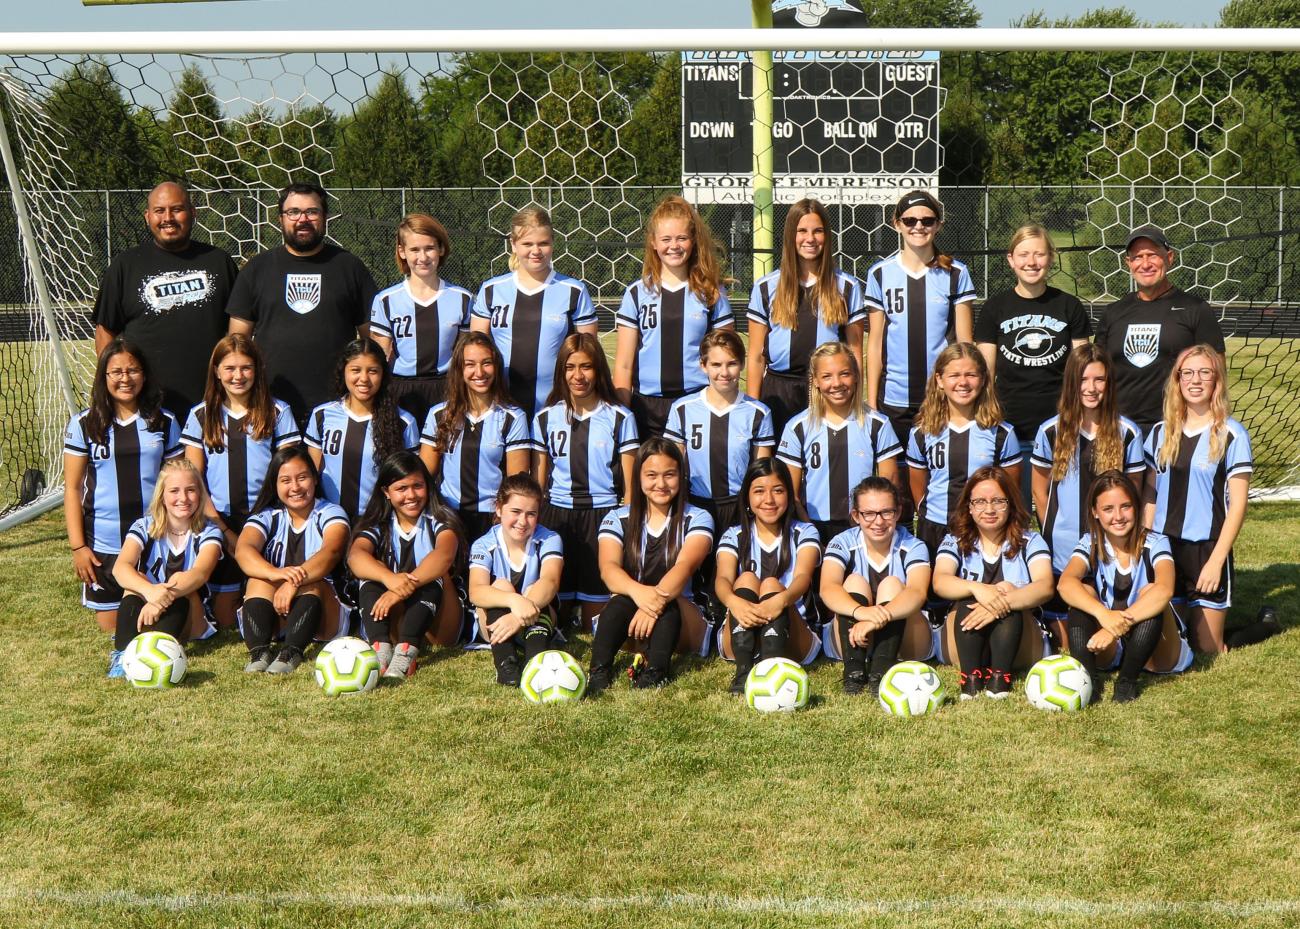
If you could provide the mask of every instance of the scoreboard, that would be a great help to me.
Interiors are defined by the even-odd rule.
[[[774,199],[781,204],[812,196],[829,204],[885,204],[894,202],[908,188],[937,188],[940,157],[938,130],[940,99],[938,52],[774,52],[772,81]],[[682,181],[686,197],[699,204],[752,202],[753,116],[751,56],[737,52],[685,52],[682,70]]]

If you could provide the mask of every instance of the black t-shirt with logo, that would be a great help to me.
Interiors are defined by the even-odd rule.
[[[181,423],[202,397],[212,348],[226,332],[227,322],[224,310],[236,278],[236,267],[230,255],[209,244],[192,241],[185,250],[173,252],[159,247],[151,240],[115,256],[102,279],[94,310],[94,323],[139,345],[154,379],[162,388],[164,405]]]
[[[1025,298],[1013,289],[990,297],[983,307],[974,327],[975,342],[996,345],[995,381],[997,394],[1006,421],[1012,425],[1020,439],[1032,441],[1040,424],[1055,415],[1065,366],[1074,340],[1088,339],[1092,327],[1087,312],[1076,297],[1049,286],[1038,298]]]
[[[338,354],[345,345],[356,337],[356,327],[368,322],[370,306],[377,289],[370,272],[356,256],[328,242],[318,254],[296,257],[283,246],[258,254],[243,269],[225,310],[230,316],[254,323],[254,338],[266,359],[272,395],[289,403],[300,425],[315,406],[336,398],[333,379]]]
[[[1115,366],[1119,411],[1140,426],[1145,434],[1163,417],[1163,393],[1166,380],[1180,351],[1199,343],[1206,343],[1223,353],[1225,345],[1217,314],[1206,302],[1177,288],[1173,288],[1156,300],[1144,301],[1135,293],[1128,294],[1103,311],[1097,324],[1095,341],[1107,350]]]

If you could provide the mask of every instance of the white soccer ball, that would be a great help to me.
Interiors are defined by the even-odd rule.
[[[580,700],[584,696],[587,685],[586,674],[577,660],[565,650],[548,650],[535,655],[525,666],[521,675],[520,687],[526,699],[532,704],[545,704]]]
[[[368,692],[376,686],[380,675],[379,659],[371,646],[362,639],[354,637],[336,638],[325,645],[315,659],[315,680],[327,696],[345,696]]]
[[[166,633],[155,631],[146,631],[133,638],[122,654],[121,663],[126,677],[134,687],[145,689],[168,689],[181,684],[187,671],[187,661],[184,648],[177,639]]]
[[[1036,708],[1048,711],[1078,712],[1088,706],[1092,697],[1092,681],[1082,663],[1073,657],[1065,655],[1052,655],[1042,659],[1032,666],[1026,678],[1025,693],[1029,703]]]
[[[935,712],[944,701],[945,691],[942,681],[934,669],[924,662],[916,661],[904,661],[896,664],[885,673],[879,688],[879,700],[888,715],[905,716],[920,716]]]
[[[790,712],[806,706],[810,692],[810,682],[808,672],[796,662],[782,657],[764,659],[752,668],[746,680],[744,693],[747,706],[762,712]]]

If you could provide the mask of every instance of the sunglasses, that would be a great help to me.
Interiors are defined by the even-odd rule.
[[[914,217],[908,216],[900,217],[898,221],[906,228],[910,229],[914,227],[919,223],[923,228],[932,228],[938,224],[938,217],[931,215],[922,217]]]

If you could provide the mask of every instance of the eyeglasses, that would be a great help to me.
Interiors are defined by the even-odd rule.
[[[975,510],[1001,510],[1007,508],[1009,504],[1008,498],[1004,497],[997,497],[993,498],[977,498],[970,501],[971,508]]]
[[[892,520],[897,516],[899,511],[894,508],[876,511],[866,510],[854,510],[863,522],[870,523],[875,522],[878,518],[888,522]]]
[[[281,215],[295,221],[301,218],[306,218],[312,220],[320,219],[323,214],[322,208],[308,208],[304,209],[296,208],[291,208],[283,211]]]
[[[143,371],[140,367],[122,369],[118,368],[111,369],[106,371],[107,378],[113,380],[122,380],[133,379],[143,376]]]
[[[906,228],[911,229],[918,223],[923,227],[928,229],[936,226],[939,220],[936,216],[931,215],[922,217],[914,217],[908,216],[900,217],[898,221]]]
[[[1215,373],[1214,369],[1204,368],[1193,369],[1189,368],[1184,368],[1179,370],[1178,375],[1181,381],[1189,381],[1196,379],[1207,381],[1214,379]]]

